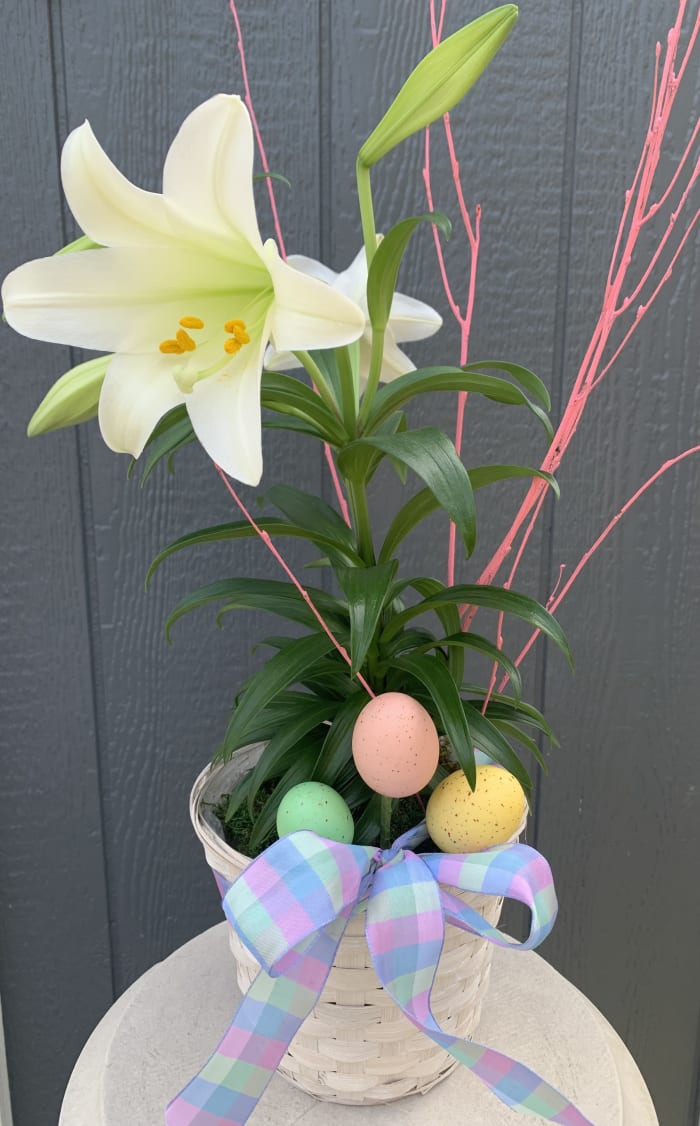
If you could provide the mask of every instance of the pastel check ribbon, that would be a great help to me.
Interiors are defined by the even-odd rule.
[[[508,844],[470,855],[417,854],[409,850],[427,836],[423,825],[399,838],[391,849],[339,844],[303,830],[278,840],[254,861],[232,885],[218,877],[226,918],[262,967],[240,1004],[231,1025],[208,1062],[169,1105],[164,1116],[168,1126],[244,1126],[298,1030],[320,997],[350,916],[366,908],[366,936],[374,967],[380,982],[409,1020],[479,1077],[501,1101],[520,1112],[566,1126],[594,1126],[571,1102],[528,1068],[497,1051],[443,1031],[431,1011],[431,992],[444,940],[446,922],[501,946],[525,950],[535,948],[550,932],[558,910],[551,871],[545,858],[529,846]],[[440,885],[516,900],[531,909],[531,930],[526,942],[517,944]]]

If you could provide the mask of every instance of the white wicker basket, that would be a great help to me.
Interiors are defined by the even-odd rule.
[[[382,988],[373,968],[364,933],[364,915],[358,915],[349,922],[321,999],[293,1041],[278,1070],[289,1081],[323,1101],[367,1105],[392,1101],[413,1093],[424,1093],[448,1075],[458,1065],[455,1059],[420,1032],[406,1018]],[[433,992],[433,1011],[444,1029],[463,1037],[471,1037],[476,1031],[490,972],[492,947],[484,940],[447,925],[444,947]],[[195,831],[204,848],[208,865],[232,882],[251,861],[224,842],[221,827],[211,808],[255,762],[262,748],[258,745],[239,751],[228,765],[206,768],[194,783],[189,808]],[[236,961],[238,986],[245,992],[260,968],[231,928],[230,943]],[[499,922],[502,903],[501,899],[451,890],[495,927]]]

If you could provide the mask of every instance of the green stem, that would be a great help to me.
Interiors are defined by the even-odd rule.
[[[361,433],[366,424],[379,383],[383,359],[385,334],[384,329],[373,329],[372,342],[368,380],[363,396],[359,414],[359,428]]]
[[[336,357],[341,388],[342,402],[341,406],[344,426],[348,435],[354,436],[355,432],[357,412],[357,396],[352,362],[349,348],[346,346],[336,349]]]
[[[356,174],[358,193],[358,198],[361,220],[363,237],[367,261],[368,270],[376,251],[376,233],[370,175],[370,168],[357,160],[356,167]]]
[[[391,825],[393,805],[393,799],[382,795],[380,802],[380,847],[385,849],[390,848],[392,843],[391,836]]]
[[[364,483],[357,482],[345,477],[345,481],[353,526],[357,537],[358,551],[366,567],[373,566],[376,562],[374,552],[370,518],[366,491]]]
[[[331,410],[335,417],[341,418],[337,403],[328,384],[323,374],[318,366],[308,352],[300,351],[296,351],[294,354],[310,376],[321,398],[327,407]]]

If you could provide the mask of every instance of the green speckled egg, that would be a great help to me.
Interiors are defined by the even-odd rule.
[[[463,772],[459,770],[450,775],[437,786],[430,797],[426,811],[427,828],[431,838],[440,850],[447,853],[465,853],[476,852],[509,841],[520,827],[526,812],[526,798],[520,783],[507,771],[496,765],[478,765],[476,771],[476,789],[472,791]]]
[[[347,844],[352,843],[354,835],[354,822],[350,811],[342,796],[329,786],[319,782],[306,782],[297,785],[290,789],[281,802],[278,810],[276,822],[277,832],[280,837],[299,830],[310,830],[325,838]]]

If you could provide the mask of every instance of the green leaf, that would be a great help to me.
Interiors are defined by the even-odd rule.
[[[559,742],[553,730],[540,711],[532,705],[521,700],[515,703],[511,697],[497,693],[492,693],[486,712],[487,716],[495,722],[504,720],[515,724],[528,726],[543,733],[554,746],[559,746]],[[486,691],[470,684],[467,689],[474,694],[486,695]]]
[[[549,773],[547,763],[537,743],[533,739],[514,724],[503,721],[492,721],[495,727],[509,737],[519,742],[530,752],[545,774]]]
[[[244,739],[237,741],[230,737],[230,723],[223,741],[218,749],[214,759],[215,762],[226,761],[242,747],[272,739],[277,732],[306,713],[310,701],[314,699],[308,692],[296,691],[281,692],[260,712],[255,721],[246,731]]]
[[[482,636],[466,631],[460,631],[459,633],[425,643],[417,647],[415,651],[422,652],[437,647],[443,647],[458,646],[472,649],[480,653],[488,659],[497,663],[509,674],[516,698],[520,697],[522,690],[522,680],[518,668],[508,656],[492,642]]]
[[[364,437],[350,444],[339,455],[338,464],[342,472],[349,476],[345,468],[347,455],[355,449],[366,447],[375,448],[402,461],[424,481],[448,516],[455,524],[464,541],[468,556],[473,551],[476,538],[476,514],[472,487],[467,473],[452,442],[443,432],[433,428],[424,428],[394,435]]]
[[[427,648],[438,644],[435,635],[428,630],[419,628],[402,631],[386,648],[386,656],[392,658],[398,654],[410,650],[418,649],[424,646]]]
[[[300,678],[334,646],[331,640],[325,633],[314,633],[298,639],[274,656],[251,678],[234,711],[227,734],[231,746],[244,736],[260,711],[280,692],[299,682]]]
[[[374,794],[370,799],[361,816],[357,821],[355,825],[354,843],[360,845],[375,845],[380,838],[381,828],[381,798],[380,794]]]
[[[440,504],[430,489],[425,488],[414,495],[397,513],[388,530],[378,558],[378,562],[384,562],[391,558],[404,538],[424,519],[439,508]],[[498,465],[471,468],[466,471],[474,491],[494,482],[513,477],[529,477],[536,476],[547,480],[559,497],[559,487],[554,476],[541,470],[518,466]]]
[[[335,567],[335,573],[348,603],[351,624],[350,649],[352,663],[351,670],[353,676],[361,669],[377,629],[398,565],[396,561],[368,567]]]
[[[170,556],[183,549],[204,544],[256,537],[258,533],[247,520],[243,520],[213,526],[184,535],[165,547],[156,557],[149,568],[145,582],[147,590],[153,575],[160,565]],[[338,547],[336,541],[276,517],[261,517],[256,521],[259,528],[273,537],[289,537],[306,539],[320,546]],[[344,552],[348,556],[360,562],[356,553]]]
[[[421,577],[400,582],[394,589],[394,598],[398,596],[405,588],[412,588],[425,599],[444,592],[447,588],[441,581],[430,577]],[[457,607],[447,602],[437,604],[433,609],[447,636],[461,632],[461,619]],[[462,649],[454,647],[448,650],[448,664],[453,678],[456,684],[462,684],[464,672],[464,654]],[[391,621],[380,637],[380,647],[390,649],[390,644],[398,631],[389,631]]]
[[[264,371],[262,376],[261,401],[263,407],[284,415],[288,414],[312,426],[320,438],[335,446],[340,445],[347,441],[348,437],[338,417],[332,413],[317,394],[300,380],[286,374]]]
[[[267,490],[267,499],[295,525],[305,529],[323,546],[331,545],[351,559],[362,565],[358,555],[354,533],[339,513],[318,496],[290,486],[279,485]]]
[[[451,586],[395,616],[385,629],[383,640],[389,640],[412,618],[445,602],[478,606],[492,609],[514,615],[546,634],[562,651],[573,668],[570,650],[563,631],[556,619],[540,604],[530,597],[500,587],[472,584]]]
[[[384,418],[407,403],[417,395],[442,391],[463,391],[482,395],[491,400],[505,404],[525,406],[539,419],[551,440],[553,430],[551,422],[543,410],[529,399],[517,386],[506,380],[457,367],[433,367],[410,371],[377,390],[367,422],[367,432],[373,433]]]
[[[316,439],[322,441],[324,440],[314,425],[288,414],[281,414],[263,418],[262,425],[264,429],[277,430],[285,430],[290,432],[301,433],[305,435]]]
[[[188,416],[172,420],[168,427],[149,442],[148,453],[143,468],[141,478],[141,487],[143,487],[156,467],[162,460],[167,459],[168,469],[173,473],[172,460],[175,453],[196,441],[196,437],[193,430]]]
[[[252,769],[240,780],[236,784],[235,789],[229,796],[225,816],[226,823],[230,823],[243,804],[247,801],[247,797],[252,779]]]
[[[256,851],[265,839],[275,828],[277,810],[284,796],[293,786],[308,780],[310,769],[317,752],[312,744],[304,747],[292,765],[287,769],[272,793],[258,814],[250,839],[250,848],[252,852]]]
[[[107,367],[112,358],[112,355],[98,357],[75,366],[59,378],[50,389],[34,413],[27,427],[27,436],[32,437],[89,420],[97,415],[99,398]]]
[[[352,753],[351,744],[353,728],[360,712],[370,700],[365,691],[354,691],[340,707],[326,735],[310,776],[312,780],[320,781],[334,786],[340,773],[347,763],[352,761]]]
[[[71,242],[55,252],[54,256],[70,253],[103,248],[102,244],[95,242],[87,236],[84,235]]]
[[[215,602],[226,602],[218,617],[219,623],[223,614],[238,609],[248,608],[270,612],[299,623],[311,629],[317,629],[319,624],[306,602],[295,588],[287,582],[246,578],[236,578],[217,581],[195,590],[180,601],[169,616],[166,623],[166,637],[169,642],[172,628],[176,621],[191,611]],[[347,609],[336,599],[319,588],[305,587],[313,603],[334,631],[342,632],[348,629]]]
[[[437,657],[419,654],[409,654],[397,658],[393,668],[407,673],[422,683],[428,691],[439,716],[444,733],[449,741],[457,759],[473,790],[476,782],[476,769],[472,739],[468,722],[458,688],[445,663]]]
[[[514,4],[506,4],[482,15],[446,39],[424,57],[412,71],[381,120],[361,147],[358,156],[358,163],[369,167],[406,138],[435,121],[451,110],[471,88],[509,35],[517,19],[518,9]]]
[[[496,762],[505,767],[521,784],[529,801],[532,784],[528,772],[501,732],[476,708],[467,702],[463,702],[468,724],[476,745],[487,754]]]
[[[486,360],[467,364],[466,370],[475,371],[485,368],[491,370],[498,370],[505,371],[515,379],[532,395],[539,401],[548,413],[551,409],[551,400],[547,387],[537,375],[521,365],[506,361]]]
[[[469,469],[468,473],[474,489],[480,488],[498,481],[515,478],[531,478],[536,477],[545,480],[553,490],[558,499],[560,495],[560,489],[555,477],[551,473],[541,470],[529,467],[514,465],[489,465]]]
[[[247,799],[249,811],[252,817],[255,799],[261,786],[268,780],[280,775],[289,764],[288,757],[304,739],[317,728],[321,728],[324,722],[332,718],[337,707],[337,702],[310,697],[306,709],[297,716],[295,720],[286,724],[276,731],[265,747],[253,770]]]
[[[382,332],[386,328],[396,287],[399,268],[408,243],[416,228],[423,222],[434,223],[448,240],[451,233],[451,224],[447,216],[439,212],[431,212],[403,220],[390,229],[379,244],[370,265],[367,282],[367,301],[369,317],[374,331]]]
[[[292,185],[289,179],[282,174],[271,171],[259,173],[253,175],[253,181],[255,182],[265,180],[273,180],[282,184],[291,189]]]

